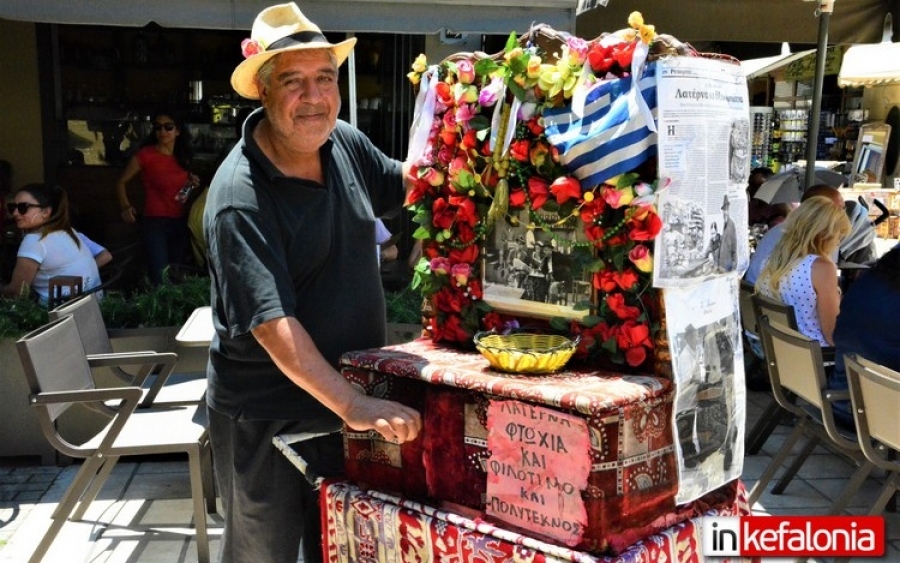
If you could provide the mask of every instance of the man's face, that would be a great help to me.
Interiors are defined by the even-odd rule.
[[[276,134],[296,150],[312,152],[318,150],[326,141],[334,128],[340,108],[340,94],[338,86],[338,71],[327,51],[318,49],[285,52],[277,56],[268,87],[261,85],[261,99],[266,111],[266,116]]]

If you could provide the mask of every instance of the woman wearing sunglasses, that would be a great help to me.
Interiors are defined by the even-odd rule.
[[[70,223],[68,198],[62,187],[43,184],[29,184],[17,191],[12,202],[7,204],[7,210],[15,221],[18,228],[25,233],[18,250],[16,263],[9,284],[0,287],[0,294],[6,297],[14,297],[34,292],[42,304],[47,304],[50,278],[61,275],[82,277],[85,292],[101,284],[97,263],[87,245],[83,242]]]
[[[137,223],[137,212],[127,196],[127,184],[139,174],[144,191],[143,217],[141,221],[141,230],[147,256],[149,280],[155,285],[161,283],[163,270],[170,264],[180,264],[184,262],[188,248],[189,237],[186,224],[186,197],[182,195],[182,189],[189,185],[188,191],[199,186],[199,178],[189,172],[191,153],[189,133],[171,112],[159,112],[152,118],[153,130],[142,143],[140,148],[130,159],[116,185],[117,195],[120,205],[122,219],[128,223]]]

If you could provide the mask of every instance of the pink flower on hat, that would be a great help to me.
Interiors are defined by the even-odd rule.
[[[263,45],[257,40],[251,38],[247,38],[242,41],[241,45],[242,53],[245,59],[250,57],[263,52],[265,49]]]

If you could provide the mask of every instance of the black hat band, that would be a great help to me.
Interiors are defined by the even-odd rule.
[[[266,51],[271,51],[277,49],[283,49],[294,45],[318,42],[328,43],[328,42],[324,35],[315,31],[303,31],[284,37],[274,42],[267,47]]]

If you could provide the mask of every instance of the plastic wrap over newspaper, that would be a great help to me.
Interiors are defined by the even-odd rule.
[[[743,352],[741,347],[737,274],[721,276],[687,287],[666,289],[664,294],[676,392],[674,404],[674,425],[679,464],[679,490],[675,501],[682,505],[739,477],[742,471],[745,411],[745,393]]]
[[[688,286],[699,281],[736,272],[741,276],[749,262],[748,211],[746,189],[750,168],[750,128],[747,84],[738,63],[695,57],[671,57],[657,62],[657,131],[660,186],[658,208],[664,226],[657,240],[657,258],[654,265],[654,285],[658,287]]]

